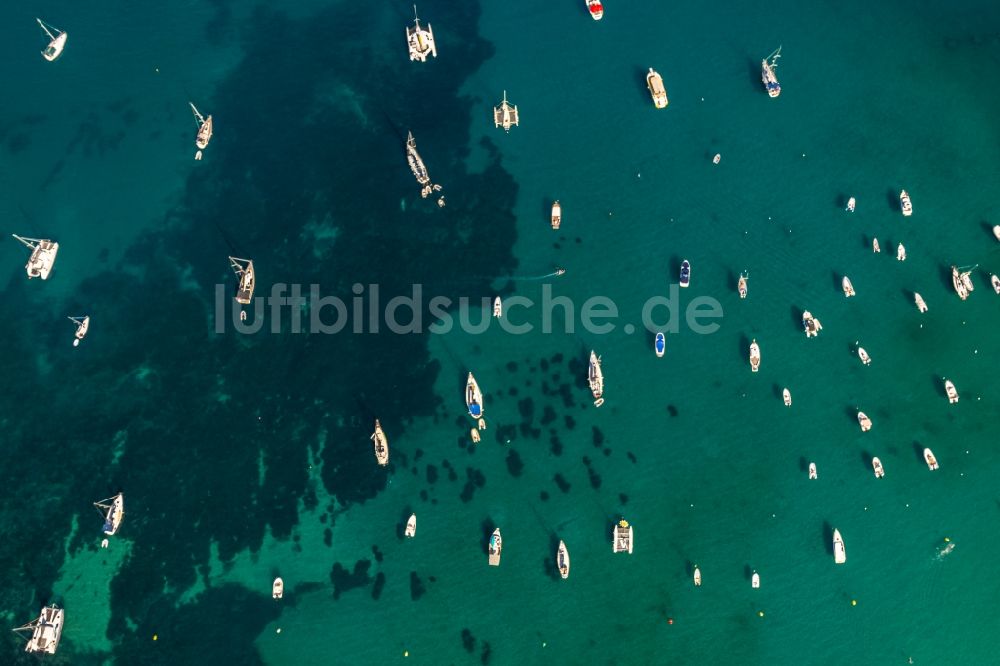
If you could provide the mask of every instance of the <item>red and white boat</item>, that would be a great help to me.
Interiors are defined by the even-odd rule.
[[[594,20],[600,20],[603,16],[603,6],[600,0],[585,0],[589,11]]]

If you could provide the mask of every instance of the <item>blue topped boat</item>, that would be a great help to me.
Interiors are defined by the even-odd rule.
[[[657,357],[663,357],[665,352],[665,336],[661,331],[656,334],[654,345],[654,349]]]
[[[483,409],[482,394],[478,385],[471,371],[468,376],[466,391],[466,402],[469,413],[472,418],[478,419],[482,417],[483,413]]]
[[[680,274],[680,287],[685,288],[689,286],[690,280],[691,267],[689,262],[687,260],[683,260],[681,265]]]

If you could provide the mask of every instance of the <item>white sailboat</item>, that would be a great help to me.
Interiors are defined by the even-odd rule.
[[[433,33],[432,26],[428,23],[426,29],[420,27],[416,6],[413,5],[415,18],[413,28],[406,27],[406,34],[410,61],[426,62],[428,56],[436,58],[436,45]]]
[[[60,640],[64,622],[64,610],[54,605],[43,607],[37,620],[12,630],[17,633],[24,633],[31,632],[24,650],[29,653],[50,654],[55,654]]]
[[[835,562],[837,564],[842,564],[846,562],[846,549],[841,535],[838,529],[835,528],[833,532],[833,539],[832,537]]]
[[[488,549],[488,560],[490,566],[499,566],[502,552],[502,539],[500,529],[496,528],[490,537]]]
[[[415,537],[416,525],[416,514],[411,514],[406,524],[404,532],[404,536],[411,538]]]
[[[379,420],[375,418],[375,429],[373,433],[370,437],[374,444],[374,451],[377,462],[381,466],[387,466],[389,457],[389,451],[387,439],[383,431]]]
[[[766,58],[762,60],[762,81],[770,98],[774,98],[778,97],[781,91],[781,87],[776,75],[777,61],[780,57],[781,47],[779,48]]]
[[[48,37],[50,41],[46,47],[41,53],[46,60],[50,62],[55,61],[62,53],[65,47],[68,36],[65,31],[61,31],[54,27],[43,22],[40,18],[35,18],[39,25]]]
[[[213,120],[211,114],[205,117],[198,110],[193,103],[189,102],[191,108],[195,117],[198,128],[195,142],[198,149],[195,155],[196,160],[202,160],[202,152],[208,145],[212,137],[213,131]]]
[[[27,247],[32,250],[31,254],[25,268],[29,279],[39,277],[43,280],[47,280],[55,262],[59,248],[59,243],[46,239],[33,239],[12,234],[12,236]]]
[[[604,386],[604,381],[600,357],[592,350],[590,354],[588,373],[588,381],[590,389],[594,398],[594,403],[595,407],[599,407],[604,404],[603,392]]]
[[[499,106],[494,107],[494,113],[495,127],[502,128],[509,133],[510,128],[514,126],[519,126],[519,118],[518,107],[515,105],[510,105],[507,100],[505,89],[503,92],[503,100]]]
[[[80,341],[85,337],[89,330],[90,316],[85,316],[83,317],[69,317],[67,318],[76,325],[76,330],[74,336],[73,346],[75,347],[79,345]]]
[[[873,248],[873,252],[876,253],[880,253],[880,246],[877,238],[873,238],[872,246]]]
[[[969,297],[969,291],[966,282],[956,266],[951,266],[952,274],[952,278],[953,286],[960,299],[964,301]]]
[[[746,299],[748,292],[748,276],[744,273],[742,273],[738,281],[738,291],[740,299]]]
[[[253,261],[249,259],[243,259],[231,256],[229,258],[231,266],[239,280],[237,291],[235,299],[238,303],[245,305],[251,303],[255,286],[255,274]]]
[[[119,530],[124,514],[124,508],[123,493],[118,493],[117,495],[94,503],[95,507],[104,518],[103,533],[109,536],[113,536]]]
[[[570,571],[570,558],[564,542],[561,539],[558,546],[556,562],[559,572],[562,579],[567,579]]]

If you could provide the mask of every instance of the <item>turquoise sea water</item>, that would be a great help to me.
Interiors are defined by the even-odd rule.
[[[8,576],[0,607],[10,626],[27,622],[46,601],[67,608],[59,659],[69,663],[560,663],[685,664],[990,663],[995,660],[996,559],[998,399],[991,383],[998,367],[1000,306],[984,272],[1000,272],[995,186],[1000,175],[1000,10],[986,2],[744,6],[609,2],[600,24],[589,20],[581,1],[541,4],[427,2],[418,8],[437,36],[439,58],[425,64],[407,62],[403,37],[409,4],[318,2],[263,8],[236,1],[95,9],[70,3],[5,10],[5,73],[0,210],[6,232],[59,239],[60,258],[49,282],[25,281],[20,246],[7,243],[0,335],[6,349],[0,407],[4,447],[1,562]],[[427,295],[541,298],[544,284],[577,305],[596,295],[612,298],[620,314],[614,331],[511,335],[494,325],[480,335],[214,334],[214,285],[233,286],[227,254],[254,257],[263,296],[275,282],[303,283],[349,299],[352,284],[379,284],[383,302],[421,282]],[[668,292],[685,257],[694,276],[680,303],[710,295],[723,309],[719,332],[699,336],[681,324],[657,360],[640,315],[647,298]],[[419,197],[400,150],[408,128],[449,204],[442,210]],[[124,490],[128,517],[106,551],[90,501]],[[487,431],[472,447],[461,391],[471,368],[486,393]],[[39,13],[71,34],[64,58],[45,64],[32,18]],[[216,134],[202,162],[195,162],[189,99],[215,117]],[[594,410],[583,377],[590,348],[603,356],[608,402]],[[759,83],[759,60],[781,44],[781,98],[768,99]],[[976,293],[961,303],[950,288],[949,265],[975,265]],[[633,556],[611,554],[610,525],[623,516],[636,527]],[[390,438],[392,465],[378,470],[367,438],[377,415]],[[489,115],[505,88],[522,124],[504,136]],[[643,79],[649,65],[663,74],[671,105],[653,110]],[[483,544],[495,525],[504,531],[503,565],[488,568]],[[554,577],[554,547],[565,540],[574,563],[568,581]],[[69,315],[91,314],[91,334],[74,350]],[[822,335],[807,341],[798,322],[804,308],[823,320]],[[849,562],[835,567],[829,541],[834,526],[844,536]],[[751,375],[745,355],[752,338],[762,346],[762,369]],[[564,207],[561,231],[549,229],[548,206],[557,197]],[[896,197],[902,187],[913,196],[914,217],[901,218]],[[398,536],[410,511],[419,515],[416,539]],[[0,643],[7,664],[22,655],[15,636]],[[962,401],[948,405],[940,377],[955,381]],[[932,446],[942,467],[931,474],[919,454]],[[267,595],[275,574],[287,583],[281,603]],[[736,278],[750,272],[750,298],[738,300]],[[509,315],[540,326],[539,306]],[[862,435],[854,416],[860,407],[876,424]],[[853,351],[858,340],[874,358],[863,368]],[[846,273],[859,294],[848,301],[839,289]],[[874,480],[869,460],[879,455],[887,477]],[[911,299],[916,289],[931,309],[920,316]],[[817,462],[820,480],[807,480],[807,462]],[[898,241],[907,247],[907,262],[893,260]],[[697,563],[705,585],[690,584]],[[542,281],[558,265],[567,275]]]

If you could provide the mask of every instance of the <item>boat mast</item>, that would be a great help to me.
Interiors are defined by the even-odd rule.
[[[193,103],[189,102],[197,121],[199,127],[205,123],[205,119],[202,115],[194,105]]]
[[[46,33],[51,40],[55,40],[57,38],[50,31],[48,26],[40,19],[36,17],[36,20],[45,33]],[[57,32],[61,32],[59,30],[53,27],[52,29]]]
[[[778,49],[772,53],[769,57],[769,64],[772,69],[776,68],[777,64],[777,60],[781,57],[780,53],[782,48],[780,44]]]
[[[23,237],[19,236],[13,233],[12,236],[30,249],[34,250],[40,242],[40,239],[35,239]]]
[[[414,4],[413,6],[415,18],[415,24],[416,30],[420,31],[419,30],[419,18],[418,18],[416,5]]]

